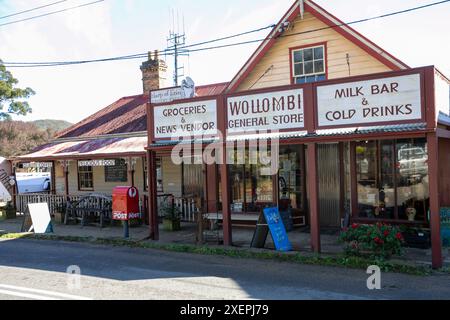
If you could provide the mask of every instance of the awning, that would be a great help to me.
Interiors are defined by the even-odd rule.
[[[405,124],[389,125],[375,126],[361,127],[345,128],[333,129],[321,130],[317,130],[316,134],[310,135],[310,137],[319,136],[341,136],[358,134],[360,135],[378,133],[397,133],[404,132],[423,131],[427,129],[427,123],[413,123],[411,124]]]
[[[147,137],[130,137],[128,138],[110,138],[86,140],[74,141],[55,141],[49,144],[43,145],[29,154],[14,158],[13,160],[20,161],[38,161],[68,159],[81,159],[113,157],[138,156],[142,156],[146,154],[145,149],[147,145]]]
[[[294,132],[274,132],[245,134],[243,135],[231,135],[227,136],[227,142],[245,141],[266,140],[277,140],[299,138],[306,137],[308,133],[305,131],[298,131]]]
[[[308,139],[332,137],[338,138],[353,135],[362,135],[392,133],[402,133],[406,132],[417,133],[424,133],[427,129],[427,123],[413,123],[411,124],[401,124],[376,126],[330,129],[322,130],[318,130],[314,133],[309,133],[306,131],[282,132],[276,132],[244,134],[236,134],[227,136],[227,142],[233,143],[237,142],[263,140],[277,140],[284,141],[292,139]],[[152,148],[174,146],[180,144],[206,144],[215,142],[219,142],[219,140],[204,140],[199,139],[195,140],[165,141],[158,142],[151,145]]]

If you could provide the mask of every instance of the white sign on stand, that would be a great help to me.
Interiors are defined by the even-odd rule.
[[[43,234],[53,232],[53,229],[51,223],[51,218],[48,205],[47,203],[38,203],[34,204],[28,204],[29,211],[32,221],[32,227],[29,231],[34,230],[34,233],[39,234]]]
[[[318,86],[317,91],[318,121],[318,125],[323,128],[334,127],[352,127],[362,125],[367,125],[392,122],[397,123],[407,121],[422,120],[421,77],[419,73],[410,75],[354,82],[329,85]]]

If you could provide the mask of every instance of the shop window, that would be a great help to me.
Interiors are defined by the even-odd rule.
[[[427,213],[429,205],[428,170],[428,164],[427,147],[425,139],[407,139],[409,140],[385,141],[372,141],[357,143],[356,148],[357,187],[359,218],[366,218],[394,220],[403,220],[427,222]]]
[[[231,211],[235,213],[259,213],[265,206],[273,204],[274,200],[273,193],[273,177],[265,174],[266,165],[262,164],[259,160],[259,152],[254,152],[250,155],[248,150],[245,151],[245,164],[234,165],[230,165],[229,174],[229,182],[231,194]],[[219,195],[221,198],[221,191],[219,187]],[[250,162],[250,157],[252,158]]]
[[[158,193],[162,193],[164,192],[162,174],[162,158],[158,157],[156,159],[156,169],[157,175],[156,180],[157,178],[157,191]],[[144,191],[148,191],[148,185],[147,162],[147,158],[145,157],[144,156],[143,161],[144,187]]]
[[[427,144],[425,139],[410,140],[397,140],[397,180],[398,214],[400,219],[414,221],[426,221],[429,204],[429,187],[428,164],[428,159]]]
[[[394,171],[393,166],[394,161],[393,142],[378,142],[372,141],[358,144],[356,148],[357,179],[358,183],[358,201],[360,217],[387,219],[395,219]]]
[[[305,185],[304,155],[303,146],[294,146],[292,147],[283,147],[280,149],[278,181],[279,183],[279,204],[282,209],[286,209],[289,207],[296,212],[304,212],[306,208]]]
[[[82,191],[90,191],[94,190],[93,177],[93,167],[91,166],[78,166],[78,178],[79,190]]]
[[[292,72],[294,80],[294,83],[298,84],[309,83],[318,81],[322,80],[326,80],[326,66],[325,49],[325,45],[322,45],[314,47],[304,48],[292,51]]]

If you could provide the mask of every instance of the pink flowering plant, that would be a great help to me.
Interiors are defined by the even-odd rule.
[[[399,228],[395,226],[379,223],[373,225],[355,224],[352,225],[341,233],[340,237],[340,241],[346,244],[346,254],[356,256],[362,256],[366,255],[378,258],[388,258],[394,255],[401,255],[402,253],[403,236]]]

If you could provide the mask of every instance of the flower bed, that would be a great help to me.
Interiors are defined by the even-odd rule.
[[[402,253],[403,235],[398,227],[379,223],[374,225],[366,225],[354,224],[349,228],[343,231],[340,237],[340,241],[346,243],[346,254],[356,256],[367,256],[379,258],[388,258],[394,255],[401,255]]]

